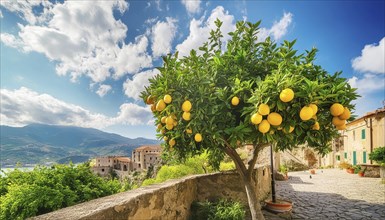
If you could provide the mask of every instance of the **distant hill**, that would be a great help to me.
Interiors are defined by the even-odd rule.
[[[61,126],[37,124],[33,124],[23,127],[18,127],[0,126],[1,166],[14,165],[18,162],[24,164],[41,164],[49,162],[66,162],[70,160],[74,162],[82,162],[98,155],[122,155],[131,156],[132,150],[142,145],[159,144],[159,141],[150,139],[140,138],[131,139],[116,134],[108,133],[96,129],[67,126]]]

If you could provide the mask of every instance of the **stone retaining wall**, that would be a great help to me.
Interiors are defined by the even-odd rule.
[[[241,180],[238,174],[233,172],[219,173],[189,176],[181,179],[171,180],[161,184],[157,184],[93,200],[73,206],[35,217],[31,218],[37,220],[53,219],[57,220],[62,219],[80,220],[89,219],[132,219],[136,220],[149,219],[188,219],[190,212],[190,206],[193,201],[197,201],[214,200],[220,198],[230,198],[247,205],[247,200],[246,193]],[[270,171],[268,167],[260,167],[256,169],[256,179],[259,184],[257,195],[261,200],[265,199],[268,195],[270,191]]]

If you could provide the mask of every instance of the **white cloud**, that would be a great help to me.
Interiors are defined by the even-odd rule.
[[[188,13],[192,14],[197,13],[200,11],[200,5],[201,1],[199,0],[183,0],[181,1],[182,3],[185,7],[188,12]]]
[[[190,51],[193,49],[197,50],[198,47],[202,46],[203,43],[207,41],[210,35],[209,34],[211,29],[216,29],[215,21],[218,17],[223,23],[221,27],[221,30],[224,36],[222,41],[226,41],[231,37],[226,33],[232,32],[235,28],[234,16],[229,14],[227,10],[226,12],[222,6],[217,6],[211,13],[205,23],[202,17],[200,20],[192,19],[190,23],[190,33],[186,40],[185,40],[180,44],[175,47],[179,52],[180,57],[189,55]]]
[[[101,97],[105,96],[112,88],[110,85],[103,84],[99,86],[99,88],[96,93]]]
[[[122,124],[129,125],[148,124],[152,117],[149,107],[143,107],[130,103],[121,104],[120,110],[115,117],[109,117],[105,115],[89,111],[79,106],[61,101],[47,94],[41,94],[24,87],[19,88],[21,89],[15,90],[0,89],[1,108],[0,121],[1,125],[16,126],[22,126],[33,123],[51,124],[58,125],[68,125],[84,127],[89,127],[101,129],[105,128],[109,126]]]
[[[149,79],[158,74],[159,74],[159,70],[155,69],[151,69],[153,70],[148,70],[143,72],[137,73],[139,74],[134,75],[132,80],[128,79],[124,82],[123,86],[126,97],[130,97],[136,100],[137,100],[141,99],[139,98],[140,92],[144,90],[144,87],[149,85],[149,83],[148,79]]]
[[[158,21],[152,28],[151,35],[152,33],[152,46],[153,56],[158,57],[170,53],[172,45],[171,44],[175,36],[177,28],[175,24],[177,20],[167,17],[165,22],[162,22]]]
[[[268,36],[272,36],[274,40],[278,40],[282,38],[287,32],[287,30],[292,21],[293,14],[291,13],[284,13],[283,17],[278,21],[275,21],[273,25],[270,29],[264,28],[264,27],[259,29],[258,38],[258,42],[261,42],[265,40]]]
[[[362,96],[365,96],[381,90],[384,90],[385,81],[385,77],[380,75],[366,74],[365,74],[363,78],[360,79],[354,76],[348,80],[348,82],[352,87],[357,88],[357,92]]]
[[[36,0],[32,1],[0,1],[0,6],[1,6],[8,10],[8,11],[16,13],[19,17],[26,21],[30,24],[34,24],[43,22],[47,19],[46,15],[47,16],[46,12],[52,7],[52,3],[48,1],[40,0]],[[37,6],[41,6],[44,8],[43,12],[39,15],[35,15],[32,8]]]
[[[1,35],[3,41],[6,45],[17,48],[25,52],[35,51],[43,54],[51,60],[56,61],[56,72],[60,75],[69,75],[74,82],[80,77],[84,76],[88,77],[92,83],[100,83],[111,77],[117,79],[127,74],[139,72],[143,68],[152,67],[152,58],[147,54],[148,40],[146,36],[138,36],[135,41],[127,44],[124,42],[128,28],[121,20],[116,20],[113,13],[117,11],[121,13],[125,12],[129,6],[127,2],[117,0],[115,1],[65,1],[64,3],[50,4],[45,1],[34,2],[34,4],[22,3],[7,3],[3,4],[6,9],[17,13],[26,20],[30,24],[23,25],[19,24],[20,31],[17,36],[5,33]],[[32,13],[35,6],[44,7],[43,12],[38,17]]]
[[[380,41],[378,45],[374,44],[366,45],[365,46],[361,53],[361,56],[357,57],[352,60],[352,65],[353,69],[359,72],[384,73],[385,73],[385,37],[380,40]]]
[[[181,57],[189,55],[189,54],[192,49],[196,49],[203,45],[203,43],[207,41],[210,35],[210,29],[216,29],[215,21],[218,17],[223,23],[221,27],[221,31],[224,37],[223,36],[222,40],[224,44],[230,39],[229,32],[235,31],[235,25],[234,16],[229,14],[222,6],[217,6],[211,13],[207,20],[205,22],[203,16],[200,20],[192,19],[190,23],[190,32],[188,37],[180,44],[176,46],[177,51],[178,50]],[[276,40],[282,38],[287,32],[287,30],[292,21],[293,14],[289,13],[284,13],[283,17],[279,21],[275,21],[273,25],[270,29],[266,28],[260,28],[258,35],[258,41],[264,41],[268,36],[272,36]]]

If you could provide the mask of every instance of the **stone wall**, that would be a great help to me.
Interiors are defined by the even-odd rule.
[[[190,206],[193,201],[197,201],[214,200],[220,198],[230,198],[247,205],[247,197],[240,178],[238,174],[233,172],[219,173],[189,176],[181,179],[171,180],[164,183],[149,186],[105,197],[62,209],[32,218],[36,220],[51,219],[59,220],[62,219],[80,220],[91,219],[139,219],[188,219],[190,212]],[[270,171],[268,167],[260,167],[256,169],[256,178],[259,184],[257,195],[261,200],[265,199],[270,191]]]

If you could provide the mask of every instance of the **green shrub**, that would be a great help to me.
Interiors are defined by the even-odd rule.
[[[236,169],[235,165],[236,164],[232,161],[228,162],[221,162],[220,165],[220,171],[236,170],[234,169]]]
[[[216,203],[208,202],[209,201],[203,202],[193,202],[191,208],[191,213],[190,219],[196,219],[219,220],[244,220],[246,211],[242,204],[238,202],[230,201],[222,199]]]
[[[380,147],[376,148],[373,152],[369,154],[369,159],[372,160],[373,160],[379,164],[383,166],[385,166],[385,145],[384,147]]]

